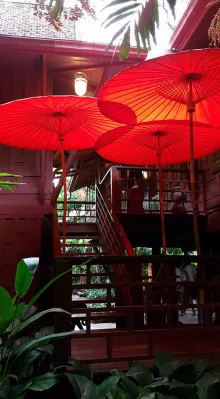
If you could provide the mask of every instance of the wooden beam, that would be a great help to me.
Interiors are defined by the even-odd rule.
[[[94,64],[86,65],[72,65],[67,67],[63,67],[51,69],[50,68],[50,72],[53,74],[60,74],[77,71],[81,71],[93,69],[103,68],[108,67],[112,67],[120,65],[121,66],[122,64],[126,65],[126,67],[130,66],[134,64],[135,63],[128,60],[118,61],[111,62],[110,60],[107,62],[103,62]]]
[[[53,206],[55,205],[61,190],[63,185],[63,174],[62,174],[57,185],[53,191],[52,197],[51,200],[51,205]],[[66,165],[66,174],[68,175],[69,172],[73,164],[73,162],[77,160],[79,153],[78,151],[71,151],[67,160]]]
[[[171,48],[175,48],[179,51],[183,51],[186,48],[194,34],[195,34],[196,30],[201,23],[206,14],[208,13],[209,9],[207,5],[211,0],[192,0],[189,4],[185,12],[177,26],[172,35],[169,43]],[[214,11],[213,16],[214,18]]]
[[[46,157],[45,150],[41,151],[41,168],[40,187],[40,205],[44,205],[45,203],[45,189],[46,169],[46,164],[45,166],[46,161]],[[47,93],[46,87],[47,83],[46,76],[46,56],[47,55],[43,54],[39,57],[41,57],[41,73],[42,81],[41,79],[42,85],[41,90],[42,96],[46,96],[46,91]]]

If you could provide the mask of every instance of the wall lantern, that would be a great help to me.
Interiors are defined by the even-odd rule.
[[[86,94],[87,88],[87,75],[85,73],[81,72],[76,72],[74,76],[75,76],[74,85],[75,93],[79,96],[84,96]]]
[[[149,175],[148,171],[142,171],[142,174],[143,178],[147,180],[149,177]]]

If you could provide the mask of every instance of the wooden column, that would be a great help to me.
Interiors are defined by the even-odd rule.
[[[141,283],[142,281],[142,264],[135,261],[131,264],[127,264],[127,272],[128,278],[130,282],[136,282]],[[134,286],[130,288],[130,293],[132,300],[132,304],[133,306],[144,305],[144,300],[143,289],[142,285],[140,286],[134,287]],[[143,310],[139,310],[141,311],[134,311],[130,320],[132,322],[132,326],[131,326],[133,329],[140,330],[144,328],[144,314]]]
[[[166,312],[160,311],[148,311],[147,314],[147,324],[149,327],[153,327],[164,326],[166,322]],[[160,290],[161,292],[161,288],[158,288],[152,287],[152,291],[148,293],[147,291],[147,303],[150,305],[156,305],[160,304],[160,301],[161,295],[157,295],[157,291]],[[156,282],[161,275],[162,275],[164,271],[163,268],[167,266],[163,265],[163,266],[159,263],[153,263],[152,265],[152,269],[153,273],[152,280]],[[161,250],[160,246],[155,246],[152,250],[152,255],[160,255]]]
[[[57,200],[63,185],[63,174],[62,174],[57,185],[54,189],[51,199],[51,203],[52,207],[56,204]],[[78,151],[71,151],[68,158],[66,162],[66,174],[67,176],[74,162],[77,158],[79,153]]]
[[[45,203],[45,191],[46,167],[45,163],[46,161],[45,150],[42,150],[41,153],[41,171],[40,190],[40,205],[44,205]],[[47,85],[46,78],[46,56],[47,55],[43,54],[41,56],[41,70],[42,82],[42,86],[41,90],[42,96],[46,96],[47,91],[46,86]]]
[[[118,171],[116,166],[112,166],[114,167],[111,167],[111,202],[112,210],[116,213],[121,209],[120,192],[118,182]]]
[[[53,247],[52,219],[51,215],[46,215],[42,220],[41,244],[40,260],[39,267],[39,290],[44,286],[51,280],[52,276],[51,272],[54,266]],[[48,309],[54,307],[54,296],[53,285],[39,298],[39,308],[42,310]]]
[[[57,313],[55,316],[55,331],[58,333],[64,332],[71,331],[71,325],[72,303],[72,275],[71,271],[60,278],[54,283],[54,289],[55,307],[61,308],[70,313],[68,314]],[[60,365],[65,364],[68,359],[71,355],[71,336],[66,338],[62,339],[55,342],[55,364]],[[71,269],[71,263],[64,259],[58,258],[55,265],[56,267],[56,276],[63,272]]]

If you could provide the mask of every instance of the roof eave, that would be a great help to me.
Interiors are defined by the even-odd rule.
[[[54,53],[73,56],[75,55],[79,56],[81,55],[86,57],[86,58],[103,56],[107,59],[112,58],[118,56],[119,52],[115,50],[115,46],[111,46],[106,53],[106,45],[104,44],[91,43],[87,42],[79,41],[51,39],[44,39],[32,38],[20,37],[8,36],[0,35],[0,48],[7,47],[7,49],[20,50],[43,53],[47,54]],[[129,56],[127,62],[135,62],[142,61],[146,58],[146,54],[142,53],[138,56],[136,48],[131,48]]]
[[[203,19],[208,10],[207,5],[211,0],[191,0],[191,1],[179,23],[174,32],[170,40],[170,44],[171,48],[174,48],[180,51],[184,50],[195,32],[197,28]]]

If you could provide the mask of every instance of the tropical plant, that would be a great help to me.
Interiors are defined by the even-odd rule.
[[[39,258],[28,258],[20,261],[17,266],[15,281],[14,286],[15,294],[13,299],[5,288],[0,287],[0,397],[6,399],[23,398],[28,391],[40,391],[48,389],[58,382],[58,376],[49,370],[50,360],[45,370],[43,367],[47,358],[51,356],[53,350],[51,343],[55,340],[72,334],[72,332],[66,332],[57,334],[50,330],[45,331],[45,327],[36,331],[40,321],[45,316],[51,313],[68,313],[59,308],[53,308],[35,313],[37,308],[34,305],[39,298],[55,281],[66,273],[65,272],[56,277],[45,286],[25,305],[24,299],[31,285],[39,262]]]
[[[109,14],[104,22],[104,26],[107,28],[117,23],[119,27],[113,36],[107,48],[111,46],[116,39],[120,39],[120,45],[119,58],[122,60],[127,58],[129,54],[130,48],[131,37],[134,37],[136,44],[138,55],[142,48],[146,53],[151,47],[152,43],[156,43],[156,31],[159,26],[159,15],[160,7],[163,7],[167,15],[169,15],[168,9],[175,19],[175,9],[177,2],[185,1],[187,5],[190,0],[105,0],[105,5],[103,10],[110,9]],[[41,18],[44,18],[58,30],[62,29],[66,19],[73,21],[77,21],[86,15],[96,19],[95,9],[90,6],[90,0],[76,0],[75,5],[70,8],[65,8],[65,0],[38,0],[35,9],[35,15]],[[217,47],[220,43],[220,8],[212,20],[208,33],[211,44]],[[210,0],[208,7],[211,6],[218,4],[220,0]],[[207,7],[206,4],[200,7]]]
[[[160,7],[164,8],[167,15],[169,14],[167,10],[169,8],[174,18],[175,18],[175,8],[178,1],[185,1],[188,5],[190,0],[139,0],[141,1],[133,0],[105,0],[106,4],[104,10],[107,8],[113,8],[117,7],[118,8],[109,14],[104,23],[106,28],[113,25],[113,24],[122,22],[120,28],[117,30],[108,46],[109,47],[117,38],[121,38],[120,50],[119,55],[120,59],[125,59],[129,56],[130,46],[131,35],[135,38],[138,55],[142,48],[146,53],[151,47],[152,42],[156,45],[156,29],[159,28],[159,17],[160,13],[159,11]],[[208,36],[210,40],[210,44],[217,48],[220,44],[220,8],[215,15],[210,25],[208,32]],[[220,0],[212,0],[207,4],[202,7],[210,7],[218,4]]]
[[[13,188],[15,186],[24,184],[16,181],[10,181],[4,180],[6,181],[0,181],[0,189],[7,189],[7,190],[12,192],[14,191]],[[17,175],[3,172],[4,173],[0,173],[0,178],[9,178],[13,177],[14,178],[19,178],[23,177],[21,175]]]
[[[76,360],[71,359],[65,367],[70,369],[72,367],[74,373],[64,372],[64,377],[67,378],[73,389],[77,399],[87,398],[88,399],[102,399],[106,398],[111,399],[166,399],[169,397],[173,399],[216,399],[220,397],[220,376],[218,368],[203,360],[177,360],[171,352],[159,352],[156,356],[156,369],[149,369],[144,362],[135,362],[130,370],[126,373],[116,370],[112,370],[112,376],[104,380],[102,384],[98,386],[94,384],[92,371],[90,366],[85,366]]]

